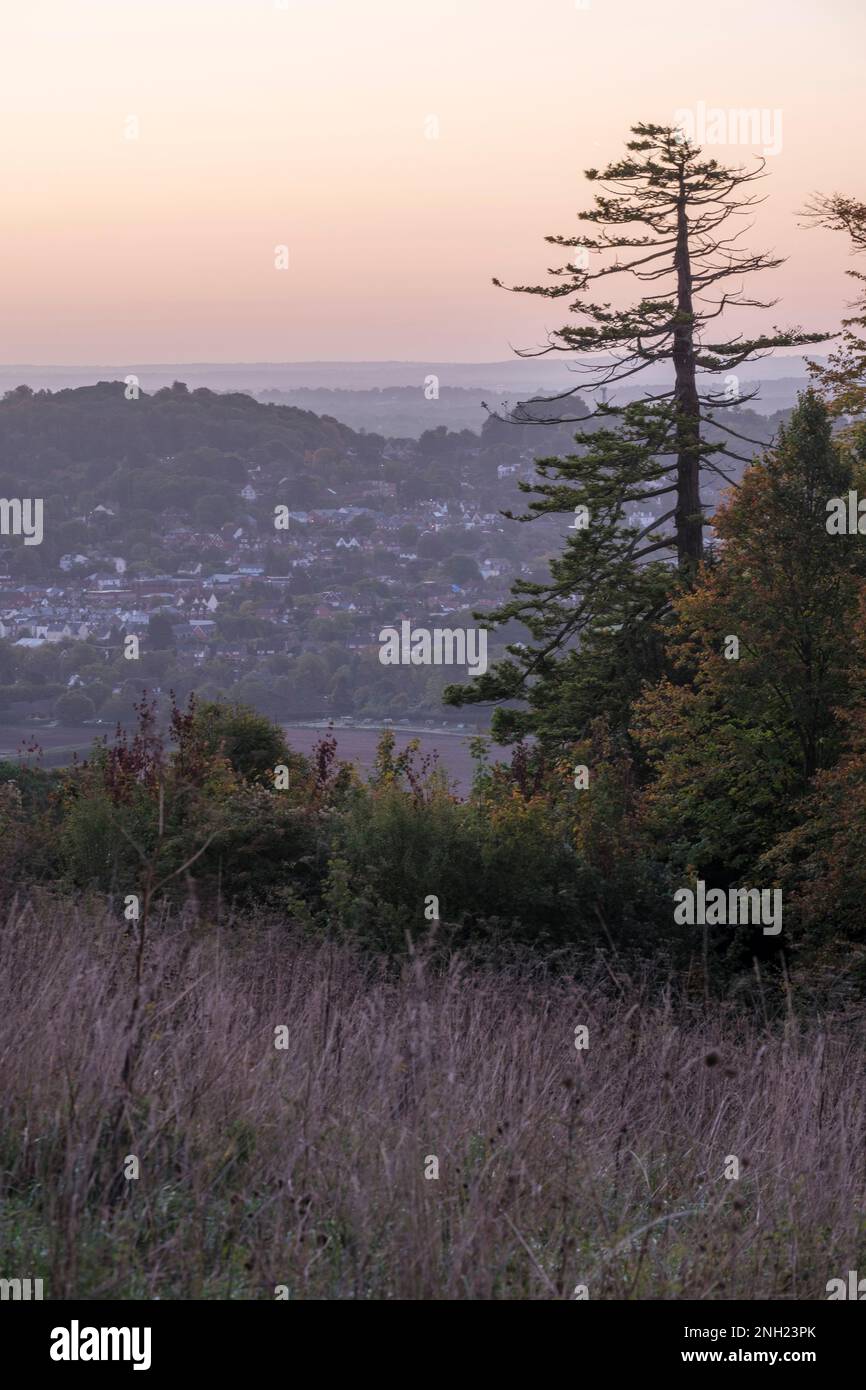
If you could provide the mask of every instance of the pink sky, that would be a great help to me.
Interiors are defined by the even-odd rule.
[[[496,291],[490,276],[537,283],[557,257],[542,236],[576,231],[575,213],[590,201],[582,170],[617,156],[636,120],[671,121],[679,107],[756,108],[781,112],[782,150],[772,157],[751,245],[789,255],[786,267],[765,277],[759,291],[783,302],[766,318],[739,314],[732,329],[800,322],[805,328],[835,327],[852,288],[842,273],[850,263],[842,237],[797,229],[796,212],[813,189],[864,197],[862,87],[866,24],[861,0],[736,0],[701,8],[685,0],[592,0],[586,11],[570,0],[289,0],[176,0],[42,0],[14,6],[4,18],[0,63],[3,361],[39,363],[339,359],[485,360],[508,357],[513,346],[530,347],[565,320],[563,306]],[[749,146],[709,151],[729,163],[749,158]],[[273,269],[277,245],[289,247],[289,270]]]

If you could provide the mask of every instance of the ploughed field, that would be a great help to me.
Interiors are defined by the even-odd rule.
[[[81,728],[20,723],[0,726],[0,759],[16,761],[24,749],[35,741],[41,749],[40,765],[47,768],[64,766],[76,753],[80,759],[88,754],[95,737],[113,734],[113,726]],[[450,732],[426,731],[418,734],[394,726],[396,752],[400,752],[413,736],[419,738],[421,754],[438,753],[440,761],[459,794],[466,795],[471,785],[473,766],[469,746],[471,731],[461,734]],[[338,727],[334,730],[339,759],[356,763],[363,774],[372,767],[382,730],[381,726],[369,728]],[[302,754],[309,754],[327,728],[310,725],[281,725],[290,746]],[[505,757],[504,749],[498,755]]]

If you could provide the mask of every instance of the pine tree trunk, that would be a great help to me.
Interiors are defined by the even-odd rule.
[[[675,370],[675,387],[677,466],[677,501],[675,524],[679,569],[694,570],[703,557],[703,518],[700,493],[700,407],[696,382],[692,289],[685,190],[681,181],[677,218],[677,243],[674,262],[677,274],[677,308],[673,347],[673,359]]]

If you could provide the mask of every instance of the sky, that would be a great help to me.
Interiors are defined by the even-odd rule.
[[[738,0],[702,7],[685,0],[562,0],[77,0],[20,0],[5,13],[0,59],[2,362],[40,364],[334,360],[497,360],[536,346],[567,319],[562,304],[496,290],[490,278],[536,284],[560,257],[542,241],[546,233],[576,234],[576,213],[591,201],[582,170],[618,157],[634,121],[674,122],[675,113],[758,108],[778,134],[749,246],[789,256],[787,265],[748,286],[782,302],[766,316],[743,311],[728,320],[733,331],[797,323],[810,330],[836,327],[854,287],[843,273],[851,264],[842,235],[798,228],[797,211],[814,190],[864,197],[862,78],[866,9],[859,0]],[[748,162],[756,146],[738,143],[706,151],[725,162]]]

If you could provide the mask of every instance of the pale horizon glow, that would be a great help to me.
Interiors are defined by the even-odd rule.
[[[697,8],[683,0],[591,0],[587,11],[563,0],[290,0],[283,10],[268,0],[45,0],[7,15],[0,58],[4,223],[0,286],[4,311],[3,362],[42,365],[327,361],[500,361],[567,321],[566,305],[497,291],[490,278],[538,284],[558,255],[542,237],[577,230],[575,214],[592,200],[582,170],[620,156],[630,125],[640,120],[671,122],[678,107],[761,108],[782,113],[783,150],[768,160],[766,196],[746,245],[790,257],[785,267],[749,282],[749,291],[781,302],[765,315],[743,310],[725,320],[730,332],[785,326],[835,330],[853,292],[844,237],[798,227],[798,211],[815,190],[865,198],[859,140],[865,21],[860,0],[734,0],[723,7]],[[725,163],[748,162],[750,147],[708,150]],[[277,245],[289,247],[289,270],[273,269]],[[130,116],[138,121],[138,139],[124,138]],[[425,138],[432,116],[439,122],[438,139]]]

